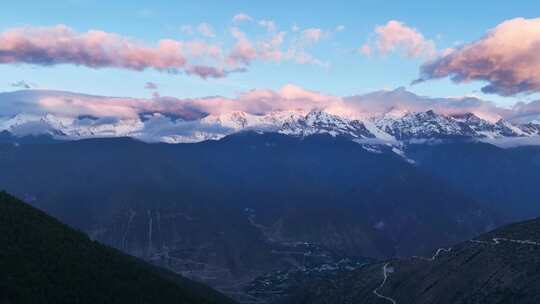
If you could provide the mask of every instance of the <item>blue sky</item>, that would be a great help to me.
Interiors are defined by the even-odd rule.
[[[264,35],[256,23],[260,20],[273,20],[280,30],[290,33],[295,25],[302,29],[317,28],[330,33],[309,49],[309,53],[329,66],[322,66],[285,61],[281,62],[253,61],[245,72],[232,74],[220,79],[204,79],[183,74],[173,75],[152,70],[136,71],[113,68],[96,69],[66,64],[45,67],[37,65],[19,64],[0,64],[0,91],[15,90],[10,84],[22,80],[35,84],[39,88],[54,89],[113,96],[148,97],[153,93],[143,87],[147,81],[159,84],[159,94],[180,97],[192,97],[218,95],[233,96],[240,92],[256,88],[278,89],[284,85],[291,83],[308,89],[341,96],[357,94],[409,85],[419,74],[419,68],[426,58],[409,58],[398,52],[366,56],[357,51],[363,44],[374,39],[374,29],[392,20],[397,20],[421,33],[428,40],[432,40],[440,50],[479,39],[489,30],[505,20],[518,17],[533,18],[540,10],[539,1],[292,1],[123,1],[66,0],[62,1],[17,1],[4,4],[0,16],[0,30],[4,31],[22,26],[45,27],[63,24],[81,33],[93,29],[121,34],[152,46],[160,39],[191,40],[196,39],[228,48],[234,44],[230,31],[233,16],[241,12],[251,16],[257,22],[237,26],[253,37]],[[474,94],[502,105],[510,105],[519,100],[530,100],[538,96],[519,95],[512,97],[501,97],[493,94],[487,95],[478,92],[484,83],[453,84],[447,79],[426,82],[407,88],[415,93],[432,96],[458,96]],[[215,37],[211,38],[183,32],[181,28],[189,25],[195,28],[202,22],[214,27]],[[344,30],[336,31],[337,26],[344,26]]]

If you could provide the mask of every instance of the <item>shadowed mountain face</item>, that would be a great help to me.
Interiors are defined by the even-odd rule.
[[[538,303],[540,299],[540,220],[536,219],[507,226],[482,235],[477,238],[443,250],[429,258],[414,257],[370,265],[355,271],[343,272],[337,275],[320,280],[313,281],[291,298],[282,300],[278,303],[417,303]],[[387,279],[384,279],[385,268]]]
[[[155,267],[91,240],[85,235],[68,227],[40,211],[18,200],[4,192],[0,192],[0,284],[0,303],[170,303],[233,303],[232,301],[203,285],[186,279],[170,272]]]
[[[361,145],[345,139],[320,136],[297,138],[276,134],[241,133],[218,141],[179,145],[147,144],[124,138],[67,142],[53,144],[17,145],[6,144],[0,147],[1,186],[71,225],[87,232],[95,239],[178,272],[203,280],[232,293],[238,285],[270,271],[302,266],[309,262],[305,257],[320,258],[327,262],[338,261],[344,257],[373,257],[377,258],[418,254],[471,237],[499,223],[499,218],[493,212],[428,175],[396,154],[382,149],[381,153],[368,152]]]
[[[483,204],[488,205],[515,220],[530,218],[540,215],[540,205],[538,201],[540,194],[540,188],[536,185],[540,179],[540,147],[534,146],[509,149],[502,149],[485,143],[463,143],[456,142],[436,145],[411,145],[405,150],[408,156],[416,161],[417,166],[426,173],[442,180],[455,189]]]

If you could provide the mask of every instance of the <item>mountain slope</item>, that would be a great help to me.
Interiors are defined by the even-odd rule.
[[[305,261],[302,257],[314,247],[333,259],[351,256],[383,258],[418,254],[468,238],[500,223],[500,218],[490,210],[423,173],[391,151],[372,153],[346,138],[321,135],[294,137],[272,133],[239,133],[221,140],[192,144],[149,144],[125,138],[83,140],[46,145],[0,145],[0,165],[5,173],[0,175],[0,185],[73,226],[82,229],[97,240],[185,275],[194,277],[224,289],[236,282],[245,282],[271,271],[302,266]],[[299,243],[308,244],[303,252],[297,248]]]
[[[370,265],[358,270],[314,282],[295,296],[280,303],[401,303],[413,303],[417,304],[438,303],[442,304],[487,303],[494,304],[501,303],[538,303],[540,299],[540,218],[506,226],[450,248],[442,248],[429,258],[419,257],[388,261],[383,263]]]
[[[537,183],[540,178],[540,148],[536,146],[502,149],[489,144],[469,142],[449,142],[444,144],[430,145],[410,145],[404,150],[408,157],[414,160],[419,169],[446,182],[455,189],[475,199],[479,202],[503,212],[514,220],[522,220],[540,215],[540,206],[537,201],[540,193]]]
[[[0,303],[187,303],[233,303],[228,299],[207,287],[146,264],[132,257],[122,254],[115,250],[88,239],[85,235],[70,228],[42,212],[27,205],[4,192],[0,192],[0,275]]]

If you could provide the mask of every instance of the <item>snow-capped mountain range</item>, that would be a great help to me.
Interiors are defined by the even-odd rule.
[[[394,113],[360,120],[335,115],[322,111],[312,111],[305,113],[290,111],[276,111],[261,116],[238,111],[215,116],[208,115],[201,118],[188,120],[177,117],[168,117],[160,113],[147,113],[136,119],[99,118],[90,116],[81,116],[72,118],[49,114],[40,115],[20,114],[9,117],[0,117],[0,131],[7,131],[17,136],[47,134],[63,139],[76,139],[98,137],[134,137],[144,141],[177,143],[219,139],[231,134],[248,130],[260,132],[275,132],[298,137],[303,137],[316,134],[327,134],[334,137],[340,136],[355,140],[370,140],[373,144],[376,140],[400,142],[414,140],[462,138],[491,139],[540,136],[540,124],[531,123],[525,124],[515,124],[502,120],[492,122],[482,119],[471,113],[455,115],[442,115],[430,110],[425,112],[407,113],[400,116]]]
[[[234,99],[214,98],[186,99],[182,100],[174,98],[141,99],[94,96],[60,91],[30,90],[0,93],[0,132],[5,131],[17,137],[29,135],[49,135],[55,138],[68,140],[103,137],[131,137],[148,142],[185,143],[220,139],[228,135],[244,131],[275,132],[296,137],[303,137],[316,134],[344,137],[369,147],[382,144],[399,148],[403,143],[456,138],[467,138],[489,141],[522,142],[540,144],[540,127],[533,103],[527,105],[533,110],[524,110],[524,105],[509,109],[498,108],[491,103],[471,97],[457,98],[430,98],[416,95],[401,88],[391,91],[379,91],[367,94],[342,98],[327,96],[293,87],[287,87],[278,92],[266,91],[252,92]]]

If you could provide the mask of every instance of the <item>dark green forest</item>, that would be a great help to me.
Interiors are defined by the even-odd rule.
[[[180,303],[231,303],[233,302],[209,288],[148,264],[91,240],[84,234],[74,230],[51,217],[4,192],[0,192],[0,304],[43,303]]]

